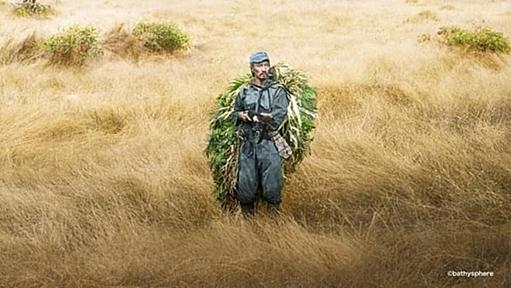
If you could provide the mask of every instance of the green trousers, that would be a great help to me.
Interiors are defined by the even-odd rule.
[[[280,156],[273,142],[270,140],[263,139],[260,143],[256,143],[249,141],[242,142],[240,149],[239,165],[238,184],[237,197],[241,204],[246,204],[253,203],[256,199],[258,187],[261,187],[262,196],[266,201],[272,204],[280,204],[281,199],[282,177],[281,165],[282,161]]]

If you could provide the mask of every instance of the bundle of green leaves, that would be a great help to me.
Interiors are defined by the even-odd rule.
[[[237,182],[239,149],[240,143],[231,116],[234,109],[234,102],[237,95],[244,86],[250,84],[252,78],[250,74],[246,74],[234,79],[226,91],[217,97],[216,110],[210,123],[210,131],[208,145],[205,151],[208,157],[215,184],[213,194],[216,199],[221,202],[222,207],[229,209],[236,206],[235,190]],[[316,112],[316,94],[315,89],[311,87],[303,73],[284,64],[280,63],[271,67],[271,79],[280,83],[286,88],[289,102],[287,118],[283,122],[279,128],[279,132],[286,140],[293,150],[293,155],[284,161],[283,172],[285,176],[293,172],[297,166],[309,152],[309,148],[313,138],[314,123]]]
[[[76,25],[70,27],[61,33],[56,35],[51,36],[45,40],[42,44],[43,49],[49,57],[51,63],[66,65],[80,65],[84,64],[86,60],[93,58],[102,54],[102,49],[99,44],[98,35],[97,31],[93,26],[81,27]]]

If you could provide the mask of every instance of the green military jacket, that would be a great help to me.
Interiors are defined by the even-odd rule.
[[[262,129],[269,129],[276,132],[287,116],[287,110],[288,104],[287,91],[283,85],[268,79],[262,88],[254,84],[250,84],[242,88],[236,97],[232,117],[234,125],[237,126],[239,134],[243,139],[251,139],[254,131]],[[270,127],[262,127],[261,123],[249,122],[243,122],[238,117],[238,112],[244,112],[247,111],[251,111],[255,113],[272,113],[272,118]]]

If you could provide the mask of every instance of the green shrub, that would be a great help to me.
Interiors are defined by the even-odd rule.
[[[16,4],[15,8],[14,9],[14,13],[18,16],[22,17],[37,16],[47,16],[54,13],[54,11],[50,5],[46,5],[38,3],[34,1],[23,1],[22,3]]]
[[[134,36],[138,38],[143,42],[143,46],[153,52],[171,52],[188,47],[190,43],[189,35],[177,28],[174,24],[168,23],[145,23],[141,22],[136,24],[132,31]]]
[[[496,32],[487,27],[479,28],[473,31],[462,29],[453,25],[452,27],[441,27],[438,34],[442,36],[445,43],[450,46],[454,46],[465,47],[472,50],[486,52],[501,52],[508,53],[510,49],[509,40],[500,32]]]
[[[61,33],[48,38],[41,44],[45,52],[49,57],[51,63],[67,65],[82,65],[89,59],[93,58],[102,54],[102,49],[98,42],[98,33],[94,27],[89,27],[72,26]]]

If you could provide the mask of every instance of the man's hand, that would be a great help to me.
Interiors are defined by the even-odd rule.
[[[252,120],[249,116],[247,112],[239,112],[238,114],[238,118],[244,122],[248,122],[247,121],[251,122]]]

